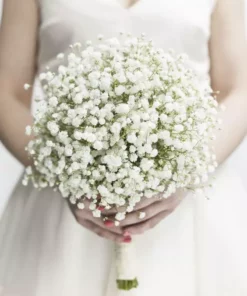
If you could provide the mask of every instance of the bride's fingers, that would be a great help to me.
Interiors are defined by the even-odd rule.
[[[162,194],[162,193],[158,194],[157,194],[150,198],[148,198],[144,196],[142,197],[140,202],[139,202],[135,205],[134,210],[140,210],[160,200],[161,200]],[[124,212],[126,211],[126,207],[124,206],[122,207],[115,207],[111,209],[107,210],[103,210],[102,213],[107,216],[111,216],[119,212]]]
[[[112,216],[116,214],[121,211],[125,211],[126,208],[125,207],[121,207],[117,208],[118,207],[112,207],[112,208],[108,210],[104,209],[102,210],[102,214],[105,216]]]
[[[143,196],[140,202],[135,205],[134,210],[136,210],[137,211],[147,207],[148,206],[154,203],[155,203],[160,200],[160,195],[156,195],[150,198],[144,197]]]
[[[102,229],[115,235],[123,235],[123,229],[120,227],[116,227],[113,221],[110,220],[105,223],[102,218],[97,218],[93,216],[92,212],[89,208],[90,201],[89,203],[87,199],[87,201],[85,201],[85,208],[83,209],[79,209],[76,205],[69,203],[68,203],[71,210],[77,222],[82,225],[83,221],[90,221],[94,226],[95,224],[98,228],[102,228]]]
[[[115,226],[113,221],[112,220],[108,220],[108,223],[106,223],[101,219],[103,218],[94,218],[93,216],[93,219],[90,219],[91,221],[100,227],[105,229],[111,232],[118,234],[123,235],[123,231],[122,227],[117,227]]]
[[[94,217],[91,211],[91,210],[82,209],[84,210],[75,209],[75,216],[77,217],[77,221],[83,220],[87,220],[90,221],[100,227],[113,233],[120,234],[124,233],[123,232],[122,228],[118,227],[115,226],[113,221],[109,220],[108,223],[105,223],[102,218],[103,217],[99,218]]]
[[[102,228],[92,222],[91,221],[82,219],[83,220],[79,220],[79,223],[84,227],[93,232],[97,235],[103,238],[108,239],[112,241],[120,243],[123,242],[123,238],[124,239],[122,235],[116,234],[112,232]]]
[[[142,219],[140,219],[140,215],[141,213],[137,211],[132,212],[126,215],[126,218],[120,223],[121,227],[124,227],[128,225],[132,225],[138,223],[143,222],[155,216],[161,212],[168,209],[169,208],[163,205],[165,204],[160,201],[156,201],[156,202],[142,209],[143,213],[145,213],[145,217]]]
[[[145,221],[131,226],[125,227],[125,229],[124,230],[132,235],[132,234],[134,235],[141,234],[148,230],[153,228],[155,226],[172,212],[170,211],[166,211],[162,212],[150,219]]]
[[[140,202],[135,205],[134,210],[138,211],[158,201],[159,200],[157,196],[153,196],[155,197],[149,198],[143,197]],[[113,208],[109,210],[103,210],[102,213],[106,216],[112,216],[119,212],[124,212],[126,211],[126,207],[124,205],[123,207]]]
[[[135,211],[127,214],[125,220],[122,221],[120,225],[122,227],[138,223],[143,222],[159,214],[160,212],[169,211],[171,212],[176,208],[180,201],[176,196],[172,196],[172,197],[166,199],[162,199],[151,204],[144,208],[143,208],[139,211]],[[145,215],[141,220],[140,218],[140,214],[142,214],[141,212],[145,213]]]
[[[136,210],[140,210],[154,203],[159,200],[162,194],[158,194],[150,198],[142,197],[141,201],[135,205],[134,209]],[[108,210],[107,209],[103,209],[101,210],[103,215],[108,217],[116,214],[119,212],[125,212],[126,210],[126,206],[118,207],[115,206]],[[87,199],[84,199],[83,201],[85,208],[85,209],[89,209],[90,203],[91,205],[91,200]]]
[[[186,194],[185,193],[181,188],[181,190],[179,189],[173,194],[167,198],[163,198],[163,193],[161,193],[157,194],[150,198],[143,197],[139,203],[137,203],[134,209],[134,210],[139,211],[137,210],[142,210],[152,204],[157,202],[158,201],[163,202],[168,205],[178,202],[179,203]]]
[[[124,207],[118,207],[118,208],[115,206],[108,210],[103,207],[99,205],[99,206],[95,207],[99,209],[100,209],[103,215],[106,216],[114,215],[120,211],[124,211],[123,210]],[[82,201],[84,205],[84,210],[87,210],[91,212],[90,207],[91,203],[92,205],[92,200],[85,198],[87,199],[83,199],[83,201]]]

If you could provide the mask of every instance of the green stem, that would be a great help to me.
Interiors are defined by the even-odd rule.
[[[117,280],[117,285],[119,290],[124,290],[128,291],[134,288],[137,288],[138,286],[138,281],[136,277],[135,279],[131,280]]]

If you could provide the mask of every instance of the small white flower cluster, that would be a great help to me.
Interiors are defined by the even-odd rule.
[[[167,53],[157,48],[143,36],[138,38],[130,36],[123,36],[118,39],[114,38],[105,40],[100,37],[100,42],[93,47],[89,41],[85,49],[78,43],[73,46],[66,65],[59,66],[57,73],[47,72],[39,76],[44,85],[46,100],[40,103],[33,127],[27,127],[26,132],[34,134],[35,139],[29,143],[27,149],[34,161],[34,169],[28,168],[23,183],[26,184],[30,178],[36,187],[43,188],[48,186],[58,188],[64,198],[68,198],[81,209],[84,208],[83,200],[87,198],[91,200],[91,209],[96,217],[100,216],[99,205],[107,208],[126,205],[126,211],[131,212],[143,196],[150,197],[161,193],[167,198],[179,188],[194,188],[207,181],[209,173],[213,172],[217,165],[210,144],[217,121],[217,103],[209,86],[202,86],[193,71],[185,67],[187,56]],[[126,212],[115,215],[117,220],[124,220]],[[65,55],[59,54],[58,59],[63,59]]]

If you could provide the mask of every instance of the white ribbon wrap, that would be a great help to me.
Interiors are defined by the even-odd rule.
[[[135,252],[134,243],[132,242],[130,243],[124,243],[120,244],[116,243],[115,247],[116,269],[117,279],[122,280],[132,280],[136,278],[137,278],[136,267],[136,256]]]

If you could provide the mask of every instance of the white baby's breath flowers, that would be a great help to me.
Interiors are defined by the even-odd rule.
[[[77,205],[78,208],[82,210],[82,209],[86,208],[85,207],[84,203],[80,202],[78,202]]]
[[[65,53],[60,53],[57,55],[57,59],[62,60],[63,60],[65,55],[63,54]]]
[[[209,86],[203,87],[195,73],[185,65],[186,56],[167,53],[157,48],[143,36],[139,38],[124,35],[118,39],[114,38],[105,40],[103,36],[99,36],[97,45],[92,45],[92,41],[86,42],[85,48],[80,44],[71,45],[71,53],[67,56],[62,53],[57,56],[61,63],[56,74],[49,70],[39,75],[47,98],[39,103],[39,109],[35,116],[34,125],[26,128],[26,135],[34,134],[34,139],[28,145],[27,149],[35,164],[32,171],[27,170],[23,182],[25,186],[31,178],[36,188],[51,187],[58,188],[63,197],[67,198],[80,209],[84,209],[84,198],[90,197],[90,208],[95,217],[100,217],[101,213],[97,206],[99,202],[107,209],[125,206],[127,212],[131,212],[143,196],[150,197],[162,193],[166,199],[179,188],[189,188],[200,187],[202,183],[208,181],[208,175],[214,172],[217,166],[214,155],[210,147],[210,141],[214,138],[213,131],[220,122],[217,118],[217,103]],[[125,212],[116,213],[116,225],[127,216]],[[143,219],[146,213],[140,212],[138,218]],[[26,84],[25,90],[31,87]]]
[[[116,220],[114,223],[117,228],[120,224],[120,222]]]
[[[123,212],[120,212],[116,214],[116,220],[121,221],[125,219],[125,215],[127,215]]]
[[[138,216],[140,220],[141,219],[144,219],[146,217],[146,213],[144,212],[139,212]]]
[[[26,135],[30,136],[32,132],[32,127],[30,126],[26,126],[26,127],[25,131]]]
[[[24,90],[29,90],[31,87],[31,85],[26,83],[25,85],[24,83]]]

